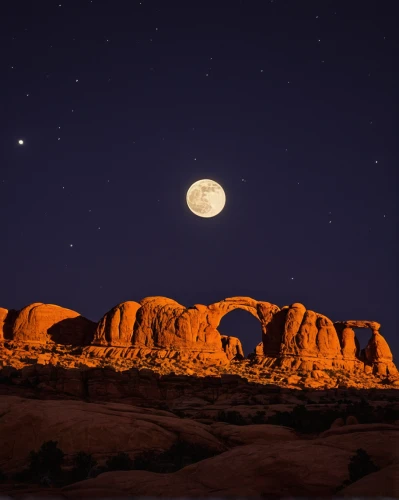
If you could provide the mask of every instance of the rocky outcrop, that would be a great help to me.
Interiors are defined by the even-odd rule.
[[[141,306],[139,303],[132,301],[128,301],[117,305],[107,313],[103,317],[98,323],[95,334],[93,343],[97,345],[116,346],[123,346],[127,347],[132,345],[133,328],[136,320],[136,313]]]
[[[90,344],[94,336],[95,323],[83,317],[77,312],[51,304],[35,303],[27,306],[18,312],[12,328],[12,339],[21,342],[28,342],[45,343],[52,342],[58,344],[78,345],[79,346]]]
[[[13,325],[18,314],[18,311],[14,310],[8,310],[0,307],[0,342],[9,339],[11,339],[13,335],[12,336]]]
[[[54,305],[38,303],[32,304],[19,311],[12,327],[12,339],[19,342],[38,343],[52,342],[62,344],[85,345],[92,344],[93,348],[107,348],[105,355],[112,357],[175,357],[209,359],[210,363],[227,364],[243,355],[241,344],[237,339],[221,335],[218,330],[221,319],[233,309],[245,310],[259,320],[261,341],[255,348],[254,359],[268,367],[278,366],[288,369],[307,371],[329,368],[341,368],[348,371],[361,370],[383,376],[397,373],[388,344],[379,332],[380,324],[373,321],[348,320],[333,323],[328,317],[308,309],[301,302],[280,308],[274,304],[245,297],[233,297],[209,305],[197,304],[188,308],[169,298],[155,296],[145,298],[139,302],[129,301],[119,304],[104,315],[97,325],[73,311]],[[371,330],[371,337],[365,350],[361,352],[354,328],[365,328]],[[5,327],[6,310],[2,309],[0,313],[0,323]]]
[[[0,450],[0,469],[7,478],[1,486],[1,493],[12,498],[42,498],[50,494],[54,498],[174,497],[215,497],[216,489],[220,498],[227,496],[258,497],[332,497],[348,477],[348,465],[359,448],[363,448],[381,471],[387,471],[383,478],[386,483],[381,489],[371,489],[374,495],[381,491],[389,498],[397,497],[396,472],[392,474],[391,467],[399,461],[399,426],[381,423],[346,425],[317,434],[305,434],[280,425],[264,424],[236,425],[211,419],[206,423],[200,422],[196,415],[195,405],[202,402],[197,398],[180,400],[187,412],[193,409],[194,416],[176,416],[173,411],[155,408],[148,404],[144,407],[107,402],[101,404],[70,400],[44,400],[2,395],[0,399],[0,435],[2,439]],[[13,479],[15,473],[28,467],[30,451],[37,451],[45,441],[57,441],[59,447],[65,454],[62,469],[69,470],[79,452],[90,454],[98,462],[97,467],[101,468],[109,458],[123,451],[133,460],[146,454],[147,462],[142,470],[104,472],[92,479],[78,480],[60,489],[56,485],[41,491],[42,486],[30,484],[31,494],[21,491],[21,484]],[[154,465],[160,466],[156,454],[169,451],[169,464],[178,458],[179,466],[173,471],[149,472]],[[212,404],[214,413],[223,408],[238,408],[225,400]],[[369,490],[360,487],[364,478],[359,480],[355,492],[360,497],[367,496]],[[320,410],[319,415],[322,419],[325,408]],[[174,452],[170,453],[176,444],[180,445]],[[234,398],[242,391],[235,390]],[[93,477],[93,468],[87,475]]]
[[[0,403],[0,414],[3,415],[0,424],[0,434],[2,438],[2,445],[0,449],[0,469],[8,472],[22,469],[25,465],[30,451],[38,449],[44,441],[57,440],[60,447],[69,457],[81,451],[92,454],[97,460],[125,450],[132,456],[144,451],[156,449],[162,451],[169,449],[180,437],[190,446],[203,445],[214,453],[220,453],[226,450],[226,446],[216,437],[209,432],[208,426],[189,419],[179,419],[172,413],[160,410],[141,408],[128,405],[112,403],[97,404],[78,401],[44,401],[2,396]]]
[[[399,430],[374,431],[358,432],[345,436],[345,442],[336,444],[335,436],[312,440],[292,440],[237,446],[223,453],[191,465],[171,474],[160,474],[144,471],[111,472],[102,474],[96,478],[80,482],[64,488],[61,492],[68,498],[84,498],[95,495],[99,497],[125,497],[129,495],[151,497],[215,497],[215,490],[219,497],[243,497],[298,498],[331,498],[348,477],[348,464],[358,448],[363,447],[371,458],[385,473],[383,478],[386,484],[381,489],[388,498],[396,497],[397,487],[395,483],[397,476],[397,467],[392,470],[398,459],[398,452],[393,452],[394,457],[387,457],[386,449],[395,446],[399,439]],[[355,494],[363,498],[369,494],[367,488],[358,487]],[[378,488],[374,487],[372,491],[378,496]]]
[[[226,354],[229,361],[232,360],[239,360],[244,358],[244,353],[241,342],[238,338],[229,336],[221,335],[222,347]]]
[[[382,335],[377,331],[373,329],[373,334],[370,340],[365,349],[365,358],[367,363],[373,366],[374,370],[378,373],[383,375],[398,372],[393,362],[393,357],[390,349],[386,341]]]

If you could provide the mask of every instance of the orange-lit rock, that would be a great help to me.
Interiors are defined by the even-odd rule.
[[[388,374],[397,373],[397,369],[393,363],[393,357],[390,349],[387,342],[381,334],[377,331],[373,330],[373,334],[365,349],[365,355],[366,361],[370,364],[372,364],[376,372],[383,375]]]
[[[136,313],[141,306],[139,303],[132,301],[127,301],[116,306],[103,316],[103,318],[98,323],[93,343],[98,345],[121,346],[131,346],[132,343],[133,329],[136,319]]]
[[[4,328],[6,320],[8,314],[8,310],[3,308],[0,308],[0,341],[4,340]]]
[[[12,334],[13,325],[18,314],[18,311],[14,310],[8,310],[0,307],[0,341],[11,339],[13,335]]]
[[[286,370],[300,370],[309,372],[331,368],[349,371],[361,370],[365,375],[373,373],[381,376],[398,374],[388,344],[379,332],[380,324],[373,321],[352,320],[333,322],[328,317],[308,309],[303,304],[295,303],[281,308],[274,304],[242,296],[233,297],[208,305],[196,304],[188,308],[169,298],[154,296],[145,298],[139,302],[129,301],[119,304],[104,315],[97,325],[82,317],[77,312],[54,305],[38,303],[32,304],[18,312],[15,321],[5,309],[0,310],[1,338],[7,337],[18,342],[39,343],[53,342],[61,344],[84,345],[93,344],[89,355],[104,356],[112,358],[177,358],[188,361],[195,359],[203,361],[208,360],[210,365],[229,364],[230,360],[243,355],[240,341],[229,336],[222,336],[218,330],[221,319],[232,310],[241,309],[256,317],[260,322],[259,342],[254,351],[256,362],[268,367],[279,367]],[[371,337],[365,350],[361,351],[354,329],[360,328],[371,330]],[[306,379],[314,386],[320,386],[323,382],[310,376]]]
[[[42,343],[53,342],[59,344],[68,344],[81,346],[90,344],[93,338],[95,323],[83,317],[77,312],[52,304],[34,303],[23,308],[18,314],[13,325],[12,332],[12,336],[13,340],[24,342],[35,342]]]
[[[237,359],[244,359],[244,354],[241,342],[238,338],[229,336],[221,335],[222,345],[223,349],[226,353],[228,360]]]

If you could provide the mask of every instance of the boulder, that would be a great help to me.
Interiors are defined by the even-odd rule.
[[[90,344],[93,339],[96,324],[85,318],[75,311],[51,304],[35,303],[24,307],[18,314],[15,320],[12,331],[12,338],[17,341],[24,342],[46,343],[51,342],[59,344],[79,345],[80,346]]]
[[[0,308],[0,342],[6,340],[12,339],[12,333],[13,325],[17,316],[18,311],[14,310],[8,310],[4,308]]]
[[[335,419],[332,424],[331,423],[330,429],[333,429],[337,428],[342,427],[346,424],[345,423],[344,419],[340,417],[340,418]]]
[[[359,425],[359,421],[358,420],[355,416],[351,415],[350,415],[346,418],[345,423],[345,425]]]
[[[5,324],[8,313],[8,310],[3,308],[0,308],[0,341],[3,341],[5,336],[4,335]]]
[[[241,342],[238,338],[229,336],[221,335],[222,347],[226,354],[229,361],[234,359],[237,360],[244,358],[244,353]]]
[[[393,364],[393,357],[390,349],[387,342],[384,338],[377,330],[373,330],[373,334],[366,347],[364,351],[366,362],[376,366],[374,371],[382,375],[393,374],[397,372],[396,368]]]
[[[136,313],[141,306],[139,303],[132,301],[126,301],[116,306],[103,316],[103,318],[98,323],[95,334],[93,344],[97,345],[116,346],[122,346],[127,347],[132,345],[133,330],[136,319]]]

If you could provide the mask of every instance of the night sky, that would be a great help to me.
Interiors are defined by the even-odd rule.
[[[19,309],[32,302],[54,303],[75,310],[95,321],[118,303],[158,294],[172,298],[184,305],[208,304],[237,294],[282,305],[298,302],[335,320],[370,319],[383,323],[381,330],[398,358],[399,340],[396,335],[396,206],[397,131],[396,112],[397,42],[392,1],[252,0],[207,1],[125,0],[14,0],[2,6],[2,57],[0,199],[2,229],[0,307]],[[227,199],[224,210],[215,218],[199,218],[186,207],[186,192],[192,183],[206,177],[223,185]],[[245,311],[233,311],[222,320],[219,331],[242,338],[247,353],[260,341],[260,325]],[[362,329],[359,340],[363,348],[371,333]]]

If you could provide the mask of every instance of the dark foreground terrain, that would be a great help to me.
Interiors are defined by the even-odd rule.
[[[345,388],[325,389],[293,389],[272,384],[256,384],[233,374],[220,377],[162,376],[147,369],[118,373],[110,369],[91,369],[86,372],[83,387],[76,371],[47,366],[31,366],[19,370],[6,367],[0,372],[0,437],[0,493],[15,498],[38,498],[42,497],[77,498],[145,496],[188,497],[260,496],[281,497],[381,496],[399,498],[399,391],[393,388],[369,389]]]

